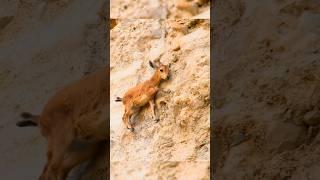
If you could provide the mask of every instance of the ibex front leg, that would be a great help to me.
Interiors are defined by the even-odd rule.
[[[149,103],[151,110],[153,118],[154,121],[158,122],[159,121],[159,117],[158,119],[155,112],[156,105],[155,107],[154,99],[153,97],[153,99],[149,101]]]

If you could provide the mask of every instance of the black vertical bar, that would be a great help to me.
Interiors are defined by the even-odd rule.
[[[210,147],[210,179],[213,179],[213,163],[214,153],[213,149],[214,143],[213,135],[214,121],[214,109],[215,105],[214,87],[214,77],[215,79],[214,72],[214,49],[213,47],[215,46],[214,37],[214,30],[215,32],[214,25],[214,5],[215,1],[213,0],[210,4]]]
[[[107,97],[108,101],[107,118],[107,133],[108,131],[107,138],[107,153],[106,158],[107,156],[106,162],[107,166],[106,169],[107,173],[107,177],[106,179],[110,180],[110,165],[111,167],[110,158],[110,21],[110,1],[107,1],[106,6],[107,10],[104,12],[108,13],[106,15],[106,23],[105,27],[106,31],[106,39],[105,37],[106,44],[106,48],[105,52],[107,68],[108,68],[107,79]]]

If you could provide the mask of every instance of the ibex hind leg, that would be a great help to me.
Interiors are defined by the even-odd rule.
[[[94,157],[94,155],[98,152],[99,148],[99,144],[98,143],[96,144],[87,144],[87,146],[83,148],[79,149],[73,149],[68,152],[68,156],[64,159],[59,169],[58,175],[59,179],[64,180],[66,180],[69,173],[74,167]]]
[[[129,129],[132,133],[134,131],[134,127],[131,125],[129,121],[132,115],[133,114],[129,111],[126,111],[124,115],[123,116],[123,121],[127,129]]]
[[[74,139],[73,134],[73,132],[69,130],[64,132],[69,132],[65,134],[59,133],[61,131],[56,131],[54,139],[52,139],[51,149],[50,151],[52,152],[51,156],[51,160],[46,169],[46,176],[48,179],[49,180],[60,180],[59,173],[59,169],[64,160],[64,158],[73,139]]]

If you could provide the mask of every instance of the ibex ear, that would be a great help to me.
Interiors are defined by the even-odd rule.
[[[157,68],[163,64],[158,60],[154,62],[155,67]]]
[[[149,61],[149,65],[154,69],[156,68],[154,63],[151,61]]]

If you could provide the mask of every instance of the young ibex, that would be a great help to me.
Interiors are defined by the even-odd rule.
[[[152,115],[154,120],[157,120],[155,113],[155,107],[154,98],[157,93],[158,92],[160,83],[164,80],[168,80],[170,76],[169,67],[171,65],[164,65],[157,61],[157,63],[152,63],[154,62],[149,61],[149,65],[154,69],[156,69],[156,70],[153,76],[148,80],[130,89],[124,94],[123,98],[117,97],[116,102],[122,101],[125,107],[125,111],[123,116],[122,119],[125,125],[125,126],[133,132],[134,128],[130,121],[131,121],[131,117],[139,112],[142,107],[149,103],[150,107],[151,107]]]
[[[56,93],[48,102],[40,115],[33,115],[30,113],[21,113],[24,120],[17,123],[17,126],[23,127],[26,126],[39,126],[41,133],[48,141],[47,162],[39,179],[42,180],[65,180],[70,170],[77,165],[94,157],[95,155],[106,141],[108,136],[107,127],[107,114],[109,110],[109,81],[107,68],[87,75],[78,81],[72,84],[67,86]]]

